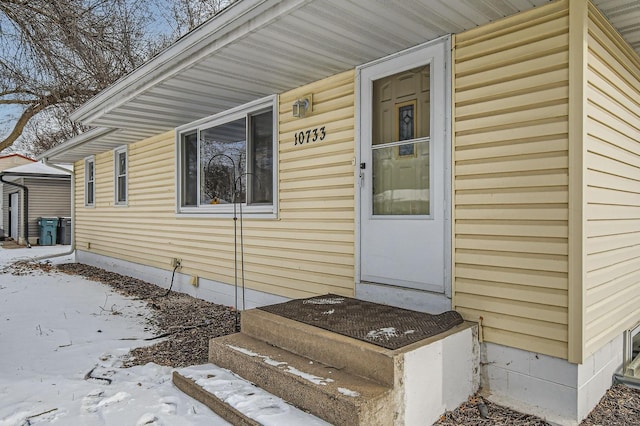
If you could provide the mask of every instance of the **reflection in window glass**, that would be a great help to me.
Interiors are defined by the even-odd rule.
[[[198,182],[198,152],[197,133],[193,133],[183,135],[182,140],[181,152],[182,154],[182,171],[183,175],[182,184],[182,206],[197,206]]]
[[[430,137],[430,65],[405,71],[377,80],[373,82],[373,104],[372,108],[373,122],[372,145],[378,145],[400,141],[421,138]]]
[[[94,166],[95,164],[93,159],[85,160],[85,197],[85,201],[86,205],[93,205],[95,200],[95,189],[94,182],[95,184],[94,171]]]
[[[430,197],[430,113],[431,107],[430,66],[426,65],[382,78],[373,82],[372,135],[372,154],[373,192],[372,211],[374,215],[427,215],[431,214]]]
[[[116,152],[116,167],[115,171],[116,179],[116,204],[125,204],[127,201],[127,155],[126,150],[120,150]]]
[[[373,215],[430,215],[429,178],[429,141],[403,145],[387,147],[373,150]],[[417,155],[406,158],[398,156],[398,152],[405,146],[411,146],[413,151],[417,151]]]
[[[245,195],[244,184],[240,190],[240,180],[244,178],[246,171],[246,119],[243,118],[200,131],[200,162],[202,174],[202,180],[200,200],[200,204],[224,204],[245,201]]]
[[[252,197],[251,202],[256,204],[261,203],[272,203],[273,199],[273,142],[272,138],[273,130],[273,116],[272,111],[269,111],[251,116],[251,170],[246,180],[248,186]]]
[[[210,121],[186,131],[180,135],[180,197],[181,207],[197,207],[206,208],[210,211],[228,212],[230,209],[214,207],[236,203],[251,205],[272,205],[274,194],[274,130],[272,101],[269,106],[257,106],[242,113],[237,111],[225,116],[213,117]],[[196,212],[192,208],[184,212]]]

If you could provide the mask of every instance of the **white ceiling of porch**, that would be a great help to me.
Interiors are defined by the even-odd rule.
[[[594,0],[593,2],[599,9],[609,20],[612,24],[636,52],[640,55],[640,0]]]
[[[179,41],[176,45],[107,90],[74,113],[73,118],[96,127],[123,129],[109,134],[109,138],[120,145],[163,132],[198,119],[271,94],[283,92],[450,33],[457,33],[526,10],[546,4],[551,0],[280,0],[242,0]],[[594,0],[596,4],[636,51],[640,53],[640,0]],[[90,151],[94,142],[87,141],[82,151]],[[76,155],[67,154],[68,159],[83,158]]]
[[[152,86],[136,92],[134,97],[109,98],[106,104],[101,105],[101,113],[93,118],[82,117],[83,122],[95,126],[136,128],[151,135],[265,96],[289,90],[449,33],[457,33],[518,12],[548,3],[550,0],[411,0],[395,1],[373,0],[292,0],[280,2],[269,0],[241,0],[230,9],[245,7],[251,3],[259,3],[268,7],[252,20],[252,30],[223,35],[224,41],[216,48],[210,46],[216,40],[202,40],[202,47],[212,52],[177,72],[157,78]],[[189,41],[187,36],[181,42]]]

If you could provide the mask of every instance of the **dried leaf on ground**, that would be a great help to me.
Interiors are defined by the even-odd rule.
[[[167,335],[160,341],[150,346],[133,349],[125,366],[143,365],[149,362],[167,366],[178,367],[208,363],[208,343],[210,339],[235,332],[236,314],[232,308],[193,297],[186,294],[172,291],[167,295],[167,290],[156,285],[134,278],[86,265],[71,263],[59,265],[58,269],[63,272],[77,275],[109,285],[115,290],[124,295],[145,301],[152,310],[153,314],[148,320],[156,335]]]
[[[590,414],[581,424],[581,426],[640,426],[640,391],[621,384],[616,384],[610,388]]]
[[[452,411],[447,411],[435,424],[441,426],[458,426],[462,425],[487,426],[551,426],[547,422],[535,416],[524,414],[493,403],[478,396],[471,396],[469,400],[462,404],[456,409]],[[481,409],[483,403],[486,407],[486,418],[483,418],[484,408]]]

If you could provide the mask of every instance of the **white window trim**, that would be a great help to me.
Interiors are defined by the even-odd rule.
[[[129,162],[128,148],[126,145],[114,149],[114,171],[114,206],[128,206],[128,190],[129,178],[128,174]],[[118,160],[118,155],[124,152],[126,157],[125,168],[125,201],[118,201]]]
[[[96,175],[95,156],[89,156],[84,159],[84,203],[85,207],[95,207],[96,197]],[[88,202],[88,184],[89,182],[87,178],[87,171],[88,167],[87,166],[90,162],[93,166],[93,198],[93,202],[91,203]]]
[[[175,147],[176,151],[175,160],[176,177],[175,181],[176,195],[176,214],[180,217],[232,217],[240,214],[240,206],[243,214],[247,214],[254,218],[277,218],[279,192],[277,187],[279,170],[278,163],[278,100],[276,95],[272,95],[199,120],[176,128],[175,133]],[[182,172],[181,149],[181,140],[183,134],[195,131],[204,128],[217,126],[237,119],[245,118],[248,114],[272,107],[273,124],[273,203],[268,205],[248,205],[244,203],[235,205],[235,212],[233,204],[203,205],[185,207],[181,205]]]

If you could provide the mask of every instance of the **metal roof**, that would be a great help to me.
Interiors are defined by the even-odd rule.
[[[92,126],[115,130],[91,137],[66,143],[67,148],[50,151],[45,155],[57,161],[74,161],[88,155],[142,139],[265,96],[284,92],[436,38],[445,34],[458,33],[551,2],[551,0],[302,0],[243,0],[237,2],[178,41],[141,67],[103,91],[72,114],[72,119]],[[595,0],[596,4],[636,50],[640,52],[640,0]]]
[[[56,179],[70,179],[71,171],[65,172],[61,170],[44,164],[40,162],[34,162],[3,170],[0,174],[4,176],[10,180],[14,180],[20,177],[51,178]]]

